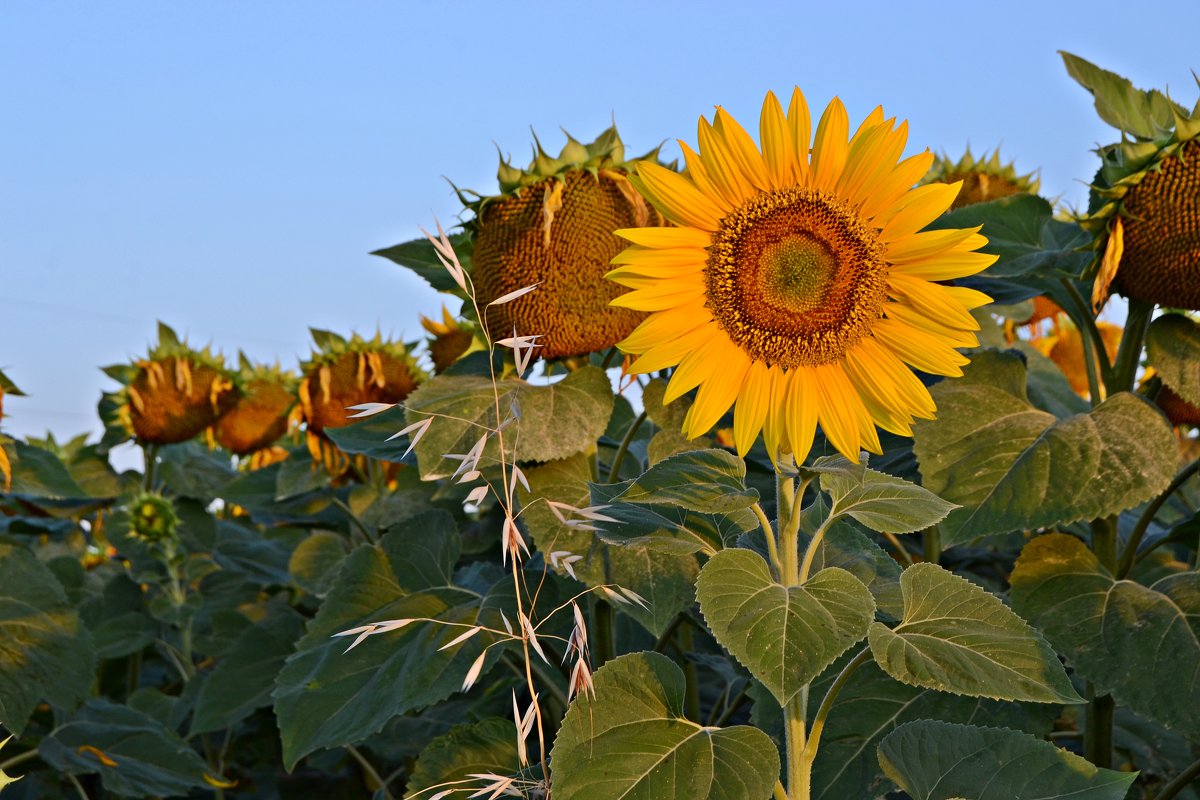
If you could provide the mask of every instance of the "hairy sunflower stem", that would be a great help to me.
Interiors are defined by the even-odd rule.
[[[0,764],[0,772],[3,772],[11,768],[38,757],[39,755],[37,748],[33,749],[17,755],[1,763]]]
[[[781,559],[779,548],[776,539],[776,534],[769,519],[759,503],[755,503],[752,507],[761,525],[768,550],[769,559],[772,567],[775,571],[778,578],[782,580],[784,572],[784,565]]]
[[[1112,767],[1113,724],[1115,703],[1111,695],[1094,696],[1094,692],[1089,704],[1084,742],[1085,755],[1091,763],[1098,767],[1108,769]]]
[[[823,521],[811,539],[805,551],[804,557],[798,573],[796,583],[801,585],[808,579],[811,569],[818,547],[822,541],[835,517],[831,516]]]
[[[810,774],[812,764],[815,759],[821,735],[829,714],[838,695],[848,681],[853,672],[871,657],[870,647],[864,647],[842,670],[828,689],[817,711],[809,734],[809,738],[802,756],[807,765],[806,769]]]
[[[807,686],[784,706],[787,763],[788,793],[789,800],[809,800],[810,794],[809,779],[812,765],[804,762],[804,752],[806,744]]]
[[[1080,330],[1085,356],[1089,387],[1093,406],[1100,401],[1101,394],[1099,388],[1101,384],[1106,386],[1110,383],[1112,367],[1109,361],[1103,338],[1099,331],[1090,305],[1080,294],[1077,288],[1070,279],[1064,278],[1060,281],[1073,302],[1066,310],[1068,315]],[[1099,375],[1096,374],[1096,364],[1100,366]]]
[[[351,745],[346,745],[346,750],[358,763],[364,772],[376,785],[376,791],[382,791],[383,795],[386,800],[395,800],[394,796],[389,789],[383,778],[375,768],[358,749]]]
[[[678,632],[678,647],[683,660],[683,670],[685,677],[685,692],[684,713],[687,718],[698,722],[700,718],[699,678],[697,672],[696,663],[686,656],[694,646],[692,630],[690,626],[682,626]]]
[[[1115,573],[1117,569],[1117,520],[1116,515],[1092,520],[1092,549],[1103,566],[1111,573]]]
[[[1193,781],[1200,777],[1200,760],[1197,760],[1177,776],[1156,795],[1152,800],[1169,800],[1175,797],[1184,789],[1193,785]]]
[[[608,474],[607,483],[613,483],[619,480],[620,468],[627,452],[638,430],[648,417],[644,409],[628,428],[614,455]]]
[[[153,491],[155,483],[155,478],[157,459],[158,445],[154,444],[143,445],[144,471],[144,491],[148,492]]]
[[[926,529],[922,535],[923,557],[926,562],[935,564],[939,563],[942,549],[940,531],[939,525],[935,524]]]
[[[1125,326],[1112,371],[1112,379],[1107,388],[1110,394],[1125,391],[1133,391],[1146,333],[1150,323],[1154,308],[1154,304],[1130,298],[1128,306],[1128,313]]]
[[[1190,478],[1200,471],[1200,458],[1187,465],[1179,471],[1168,487],[1145,508],[1132,531],[1118,563],[1115,576],[1119,580],[1124,579],[1129,573],[1137,559],[1137,551],[1148,528],[1157,513],[1169,498]]]
[[[776,526],[779,538],[781,565],[782,563],[781,578],[784,585],[795,585],[798,581],[798,530],[791,530],[792,508],[797,499],[796,485],[792,478],[777,471],[776,476]]]

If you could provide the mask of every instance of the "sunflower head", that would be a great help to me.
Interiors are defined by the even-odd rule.
[[[130,528],[130,535],[152,544],[162,543],[175,539],[179,521],[171,501],[158,493],[146,492],[135,497],[129,506]]]
[[[1089,393],[1086,358],[1080,331],[1071,323],[1064,321],[1050,335],[1033,338],[1030,343],[1040,352],[1054,362],[1064,374],[1072,388],[1080,396],[1087,397]],[[1097,326],[1110,363],[1116,356],[1123,330],[1120,326],[1097,320]]]
[[[582,355],[608,348],[629,333],[644,316],[636,311],[608,306],[620,289],[604,280],[612,258],[623,248],[615,229],[665,224],[661,216],[635,191],[628,178],[623,146],[614,126],[586,146],[570,137],[558,157],[550,157],[537,142],[532,162],[524,170],[502,160],[498,176],[502,194],[468,202],[475,217],[466,224],[474,239],[473,274],[480,307],[510,292],[537,283],[540,289],[516,302],[487,309],[487,327],[492,334],[508,336],[511,329],[522,335],[542,334],[540,355],[548,359]],[[655,158],[656,150],[643,158]]]
[[[1112,290],[1147,303],[1200,310],[1200,102],[1190,112],[1160,92],[1137,90],[1128,80],[1064,53],[1070,74],[1096,96],[1096,106],[1102,118],[1122,129],[1122,141],[1096,150],[1102,161],[1091,192],[1088,214],[1079,221],[1094,234],[1097,255],[1088,275],[1096,277],[1093,302],[1099,308]]]
[[[427,347],[434,366],[434,374],[441,374],[470,349],[474,341],[475,335],[473,325],[456,319],[443,304],[442,311],[442,318],[440,322],[422,315],[420,319],[422,327],[432,336],[427,342]]]
[[[240,352],[238,377],[242,392],[235,405],[217,421],[211,430],[213,440],[237,456],[247,455],[268,447],[287,432],[289,421],[289,412],[296,401],[297,377],[292,373],[281,370],[278,364],[271,366],[254,364]]]
[[[141,443],[157,445],[172,444],[190,440],[211,426],[236,403],[240,391],[234,375],[224,368],[222,356],[212,354],[209,347],[199,350],[192,348],[167,325],[159,323],[159,342],[147,355],[129,364],[105,368],[105,373],[125,384],[118,392],[107,396],[102,405],[110,408],[118,426]]]
[[[959,375],[967,360],[956,348],[976,346],[979,326],[969,311],[991,300],[980,292],[940,283],[983,271],[996,257],[977,252],[987,241],[976,229],[921,231],[950,207],[962,185],[935,183],[915,188],[934,160],[929,151],[901,160],[908,126],[875,109],[852,134],[842,102],[832,100],[813,132],[807,102],[797,88],[786,113],[774,95],[768,93],[759,122],[761,149],[730,115],[719,107],[712,122],[700,118],[697,151],[680,141],[688,167],[682,176],[649,161],[639,164],[631,181],[673,226],[620,230],[619,234],[632,244],[617,256],[608,278],[630,289],[613,304],[651,314],[619,347],[636,357],[630,371],[644,373],[675,367],[664,403],[699,387],[683,428],[689,438],[705,433],[733,406],[734,441],[743,454],[762,433],[770,457],[789,451],[799,463],[809,454],[818,423],[837,450],[857,461],[860,448],[881,452],[876,427],[909,436],[913,419],[933,416],[934,402],[912,368],[941,375]]]
[[[308,447],[312,456],[336,474],[343,473],[349,461],[324,435],[325,429],[341,427],[351,422],[348,407],[365,403],[398,403],[408,396],[424,376],[418,368],[403,343],[383,339],[378,332],[370,341],[355,333],[350,340],[329,332],[311,329],[317,347],[301,367],[303,373],[298,392],[302,419],[306,426]]]
[[[962,182],[962,189],[951,205],[951,210],[1020,193],[1036,193],[1040,185],[1036,173],[1020,175],[1012,162],[1006,163],[1001,161],[998,148],[989,155],[977,160],[968,148],[965,153],[957,162],[944,155],[936,159],[930,171],[921,183],[943,182],[948,183]]]

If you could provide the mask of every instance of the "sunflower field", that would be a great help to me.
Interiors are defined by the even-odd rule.
[[[188,342],[164,323],[144,357],[104,368],[113,388],[99,400],[102,439],[0,438],[0,796],[8,798],[551,798],[555,800],[1035,800],[1200,799],[1200,111],[1066,53],[1065,65],[1114,132],[1100,149],[1087,209],[1059,207],[996,152],[938,157],[908,141],[908,124],[881,109],[852,120],[839,100],[811,108],[802,90],[766,95],[757,125],[717,108],[681,146],[683,163],[628,153],[615,127],[519,166],[502,160],[494,195],[459,189],[464,223],[375,253],[424,278],[447,302],[418,342],[313,329],[311,356],[293,367],[234,359]],[[142,470],[117,471],[111,452],[132,441],[144,457]],[[30,402],[0,372],[0,402]]]

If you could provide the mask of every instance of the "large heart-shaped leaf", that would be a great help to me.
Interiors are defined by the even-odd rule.
[[[702,726],[683,717],[685,681],[682,671],[664,656],[654,653],[635,653],[612,660],[594,674],[595,693],[580,693],[567,712],[551,753],[553,796],[559,800],[766,800],[770,797],[781,767],[776,749],[765,733],[746,725],[722,729]]]
[[[893,630],[878,622],[870,623],[869,643],[876,662],[895,679],[911,685],[971,696],[1039,702],[1074,703],[1084,702],[1074,691],[1054,652],[1040,634],[987,591],[931,563],[919,563],[905,570],[901,577],[905,616]]]
[[[495,384],[488,377],[465,375],[439,375],[423,383],[406,399],[407,421],[411,424],[433,417],[433,421],[415,449],[422,478],[429,479],[452,475],[459,463],[443,456],[468,453],[486,431],[495,429],[502,423],[516,419],[504,432],[507,458],[524,461],[547,461],[565,458],[585,450],[605,431],[613,409],[613,394],[607,373],[597,367],[586,366],[573,372],[556,384],[536,386],[521,380],[502,380]],[[496,436],[485,447],[483,463],[493,463],[499,454]]]
[[[941,521],[957,506],[940,498],[925,488],[900,478],[870,469],[862,469],[860,478],[840,472],[824,472],[820,479],[822,489],[829,494],[832,501],[831,518],[849,516],[872,530],[891,533],[908,533],[924,529]]]
[[[1187,118],[1187,110],[1172,102],[1166,95],[1156,90],[1147,91],[1138,89],[1126,78],[1097,66],[1080,57],[1059,50],[1069,75],[1094,95],[1096,109],[1101,119],[1123,132],[1145,139],[1153,139],[1174,129],[1176,114]]]
[[[1161,377],[1164,383],[1183,399],[1192,404],[1200,404],[1200,324],[1182,314],[1168,313],[1160,316],[1151,323],[1146,335],[1147,354],[1150,362]]]
[[[1095,684],[1098,693],[1112,693],[1120,704],[1195,737],[1200,736],[1200,617],[1200,572],[1182,572],[1164,577],[1148,588],[1129,580],[1117,581],[1082,542],[1063,533],[1038,537],[1026,545],[1011,576],[1013,607],[1040,627],[1077,672]]]
[[[675,454],[654,464],[639,478],[625,483],[623,490],[609,501],[636,504],[670,505],[701,513],[726,513],[746,508],[754,504],[759,497],[757,490],[745,486],[746,463],[727,450],[708,449]]]
[[[945,545],[959,544],[979,536],[1040,527],[1105,516],[1136,506],[1164,489],[1173,477],[1173,463],[1161,455],[1176,447],[1170,428],[1153,406],[1129,393],[1116,393],[1088,413],[1060,419],[1031,405],[1026,394],[1025,370],[1016,354],[979,352],[962,381],[943,381],[931,390],[939,409],[938,419],[914,424],[915,449],[926,489],[962,507],[952,512],[940,526]]]
[[[717,641],[766,686],[782,706],[865,634],[874,616],[875,603],[869,590],[852,574],[840,568],[823,569],[801,586],[787,587],[773,580],[766,562],[757,552],[730,548],[714,555],[701,571],[696,587],[701,610]]]
[[[515,730],[513,721],[491,718],[476,723],[460,725],[427,743],[408,777],[405,796],[406,800],[421,800],[448,788],[464,788],[473,775],[489,773],[507,776],[518,771],[520,767],[514,742]],[[487,781],[474,780],[481,785]]]
[[[20,734],[37,704],[45,700],[60,706],[72,706],[87,696],[92,681],[96,656],[92,641],[55,576],[32,552],[20,546],[0,543],[0,722],[13,733]]]
[[[918,721],[903,725],[887,736],[878,747],[879,761],[887,775],[915,800],[1044,800],[1069,797],[1073,800],[1122,800],[1137,775],[1098,768],[1076,755],[1027,734],[1005,729],[985,728],[932,721]]]
[[[438,259],[437,251],[429,239],[424,237],[370,252],[371,254],[382,257],[410,270],[422,278],[437,291],[461,295],[461,290],[451,275]],[[449,241],[460,263],[469,274],[472,269],[473,244],[468,233],[460,232],[448,235]]]

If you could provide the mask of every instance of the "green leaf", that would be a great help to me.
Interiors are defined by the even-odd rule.
[[[388,440],[395,434],[407,426],[404,410],[400,405],[339,428],[326,429],[325,433],[340,450],[349,454],[361,454],[375,459],[393,462],[401,461],[409,442],[407,437]]]
[[[427,238],[417,239],[374,251],[370,254],[380,256],[410,270],[426,281],[437,291],[460,294],[461,290],[444,266],[439,262],[435,248]],[[473,244],[467,233],[454,233],[448,237],[457,257],[467,273],[471,273],[472,265]]]
[[[1063,51],[1059,51],[1071,77],[1091,93],[1095,99],[1095,107],[1101,119],[1119,130],[1142,139],[1154,139],[1170,133],[1175,126],[1175,113],[1187,118],[1187,111],[1171,101],[1162,93],[1156,90],[1147,91],[1136,89],[1129,80],[1117,74],[1098,67],[1079,57]]]
[[[887,775],[915,800],[953,800],[958,797],[979,800],[1041,800],[1070,797],[1074,800],[1122,800],[1137,775],[1097,768],[1082,758],[1029,735],[1008,729],[986,728],[932,721],[918,721],[905,724],[886,737],[878,748],[879,761]]]
[[[899,625],[893,630],[878,622],[870,623],[869,643],[876,662],[895,679],[907,684],[978,697],[1053,703],[1081,703],[1056,655],[1040,634],[987,591],[931,563],[920,563],[906,569],[900,579],[906,609]]]
[[[220,659],[197,695],[190,731],[190,735],[232,727],[259,708],[271,706],[275,679],[303,631],[303,619],[285,604],[273,604],[269,617],[246,630],[234,641],[230,652]]]
[[[210,788],[204,779],[206,768],[204,760],[175,733],[160,722],[133,708],[98,699],[89,701],[72,720],[54,730],[39,746],[39,756],[58,770],[75,774],[99,773],[106,790],[120,796],[135,797],[165,796],[172,797],[187,796],[191,790]]]
[[[389,531],[378,544],[361,546],[344,560],[331,589],[314,620],[277,677],[274,695],[285,764],[290,770],[300,758],[316,749],[354,743],[379,730],[393,716],[437,702],[459,690],[470,665],[492,639],[485,632],[443,652],[438,649],[478,621],[482,601],[478,594],[450,585],[450,576],[458,554],[459,538],[452,519],[446,512],[433,512]],[[338,632],[380,621],[411,618],[437,619],[457,626],[418,622],[365,641],[350,652],[344,652],[354,639],[332,636]]]
[[[724,514],[702,514],[676,505],[616,502],[630,481],[623,484],[591,484],[590,489],[591,505],[606,506],[602,512],[605,516],[615,519],[617,523],[597,522],[596,536],[604,542],[624,547],[644,546],[655,552],[683,555],[701,552],[709,556],[726,547],[743,534],[760,526],[757,516],[747,508]]]
[[[800,586],[787,587],[775,581],[764,558],[750,550],[728,549],[714,555],[702,569],[696,587],[701,612],[718,642],[770,690],[782,706],[850,647],[864,637],[875,613],[875,604],[868,589],[850,573],[837,567],[823,570]]]
[[[956,506],[943,500],[928,490],[908,481],[866,468],[858,480],[843,474],[827,473],[821,475],[821,487],[832,498],[831,519],[847,515],[874,531],[902,534],[922,530],[940,522]]]
[[[858,668],[838,695],[830,712],[813,769],[812,800],[842,800],[877,796],[883,774],[875,753],[877,744],[900,724],[921,719],[1015,728],[1040,736],[1049,732],[1058,709],[1054,706],[1021,704],[954,695],[899,683],[869,661]],[[815,684],[809,698],[820,698],[832,680],[832,676]],[[810,699],[810,715],[815,714],[816,701]]]
[[[448,788],[456,782],[471,780],[471,775],[485,773],[508,775],[516,773],[520,768],[514,743],[515,730],[513,721],[491,718],[480,722],[456,726],[444,735],[430,741],[422,751],[408,779],[404,797],[408,800],[424,799],[436,793],[437,788]],[[478,778],[473,783],[483,783]],[[460,782],[459,787],[468,785]]]
[[[552,783],[556,800],[739,800],[768,800],[781,768],[777,751],[765,733],[746,725],[722,729],[702,726],[682,717],[685,683],[682,671],[664,656],[654,653],[634,653],[610,661],[594,674],[595,694],[579,694],[567,712],[551,753]]]
[[[1030,404],[1025,390],[1025,368],[1016,353],[978,352],[962,380],[941,382],[930,391],[939,408],[938,419],[914,424],[914,448],[926,488],[948,501],[961,505],[940,525],[944,544],[949,547],[982,536],[1107,516],[1135,506],[1162,491],[1173,478],[1173,463],[1161,455],[1176,448],[1172,431],[1154,407],[1128,392],[1117,393],[1089,412],[1060,420]]]
[[[1128,580],[1117,581],[1082,542],[1066,534],[1051,534],[1035,538],[1024,548],[1013,572],[1011,597],[1014,607],[1040,627],[1078,673],[1094,683],[1098,694],[1113,694],[1123,706],[1195,737],[1200,736],[1200,675],[1195,668],[1200,662],[1200,572],[1187,572],[1166,576],[1148,588]]]
[[[721,449],[707,449],[676,454],[657,462],[638,478],[624,484],[625,488],[608,502],[617,503],[671,505],[694,511],[711,514],[732,512],[752,506],[760,498],[757,490],[745,486],[746,463],[734,454]]]
[[[860,580],[870,591],[879,610],[898,619],[903,613],[903,603],[900,585],[901,567],[890,555],[846,520],[836,520],[829,528],[817,546],[812,565],[813,574],[830,567],[843,568]]]
[[[26,548],[0,542],[0,721],[12,733],[20,735],[38,703],[47,701],[57,706],[70,708],[88,695],[93,678],[96,658],[91,637],[80,621],[55,575]]]
[[[1200,324],[1182,314],[1167,313],[1160,316],[1151,323],[1146,335],[1146,343],[1148,359],[1166,385],[1187,402],[1200,406]]]
[[[568,526],[555,515],[543,500],[551,500],[582,508],[592,504],[589,488],[590,472],[586,456],[579,455],[529,469],[526,473],[532,492],[522,494],[523,511],[521,519],[537,546],[560,574],[567,574],[562,564],[565,557],[580,556],[571,564],[575,574],[586,586],[617,585],[637,593],[647,601],[648,609],[634,604],[621,609],[657,636],[663,633],[679,613],[690,607],[694,600],[694,582],[700,568],[693,548],[680,548],[671,552],[641,544],[615,545],[607,543],[602,535]],[[687,538],[695,535],[691,528],[685,528]],[[686,534],[677,531],[681,542]]]
[[[319,597],[324,597],[331,587],[338,567],[347,555],[348,543],[344,536],[328,531],[315,531],[297,545],[289,561],[288,570],[294,582],[303,589]]]
[[[78,484],[58,457],[49,451],[26,444],[18,440],[8,440],[3,445],[8,455],[12,471],[10,494],[40,499],[67,500],[77,500],[88,499],[88,495]],[[0,480],[0,488],[4,487]]]
[[[708,436],[689,440],[682,432],[684,420],[692,404],[691,398],[687,395],[676,399],[671,403],[664,405],[663,400],[668,383],[662,379],[653,379],[646,386],[642,393],[642,402],[648,418],[658,429],[649,442],[647,448],[648,463],[654,464],[675,454],[696,450],[713,442]]]
[[[535,386],[517,379],[499,381],[494,388],[490,378],[474,376],[439,375],[422,384],[406,399],[407,421],[412,424],[436,415],[433,421],[415,449],[422,478],[427,480],[452,475],[459,462],[444,458],[447,454],[467,454],[486,430],[494,430],[501,422],[515,416],[517,420],[504,433],[508,459],[523,461],[549,461],[568,457],[589,448],[605,430],[613,408],[613,394],[607,373],[597,367],[587,366],[573,372],[557,383],[546,386]],[[499,454],[496,437],[492,437],[484,451],[483,464],[494,463]],[[500,410],[501,420],[496,419],[496,407]]]

